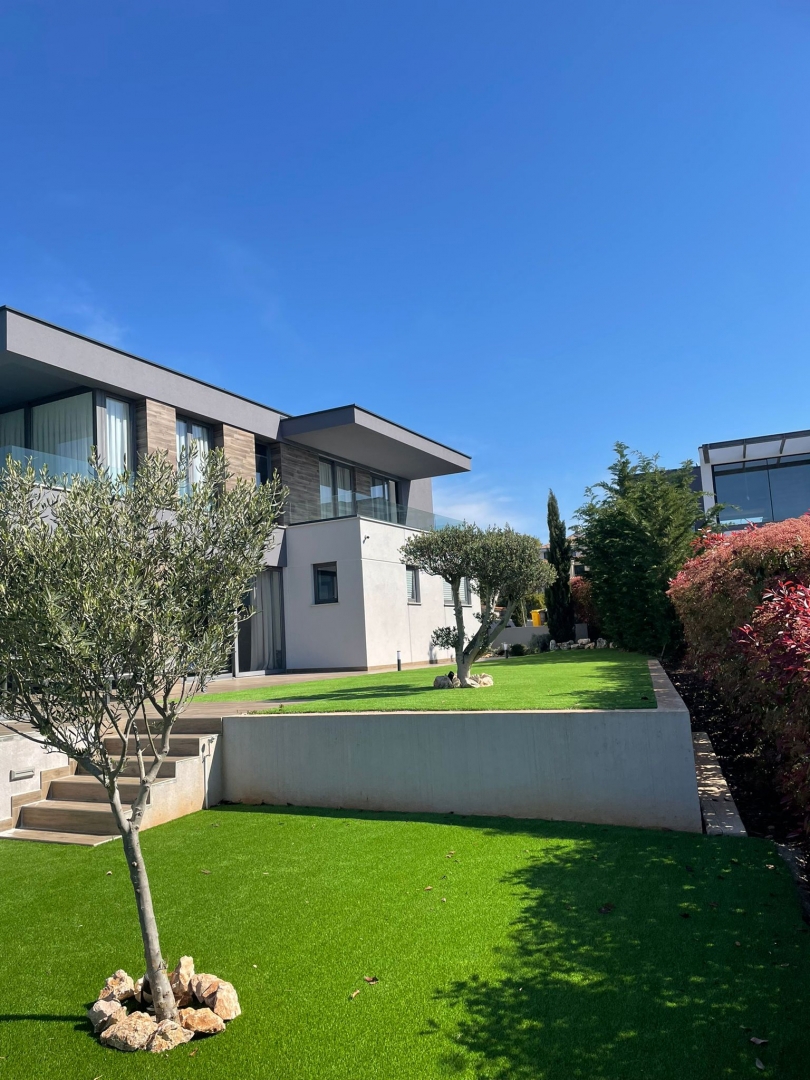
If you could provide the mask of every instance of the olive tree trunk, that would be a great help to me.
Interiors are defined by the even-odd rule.
[[[125,816],[116,784],[108,794],[122,839],[130,876],[133,886],[141,931],[148,979],[157,1021],[170,1019],[177,1021],[178,1010],[167,972],[167,967],[161,953],[158,930],[148,877],[140,845],[140,827],[151,784],[143,781],[129,819]]]

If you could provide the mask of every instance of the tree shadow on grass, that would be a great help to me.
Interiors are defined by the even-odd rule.
[[[447,1073],[497,1080],[585,1079],[592,1080],[675,1080],[755,1075],[754,1058],[759,1055],[770,1067],[782,1062],[791,1077],[801,1075],[805,994],[796,963],[792,977],[777,968],[767,950],[775,931],[766,924],[776,905],[760,866],[754,874],[728,866],[728,849],[709,842],[683,857],[684,848],[675,837],[669,850],[664,836],[651,841],[633,830],[609,830],[630,844],[553,843],[529,863],[500,879],[519,897],[522,910],[511,926],[507,945],[494,951],[500,972],[496,977],[473,975],[436,991],[436,1000],[450,1005],[452,1019],[422,1033],[447,1040],[439,1058]],[[752,1032],[771,1043],[758,1049],[749,1043]]]

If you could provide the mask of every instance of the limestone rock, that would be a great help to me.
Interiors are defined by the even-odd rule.
[[[190,982],[190,988],[193,995],[200,1004],[206,1004],[206,996],[209,991],[215,989],[215,984],[219,983],[217,977],[211,974],[203,973],[192,975]]]
[[[176,1001],[179,1007],[187,1006],[191,1001],[193,996],[190,985],[191,980],[195,973],[194,970],[193,957],[183,956],[169,977],[170,984]]]
[[[135,981],[133,995],[136,1002],[141,1005],[152,1005],[153,999],[151,992],[151,988],[147,974]]]
[[[120,1002],[114,999],[107,999],[99,998],[86,1013],[93,1027],[94,1032],[98,1034],[127,1016],[126,1008]]]
[[[155,1019],[142,1012],[137,1011],[102,1031],[100,1038],[103,1044],[124,1051],[134,1051],[145,1048],[154,1033],[157,1026]]]
[[[99,995],[99,1000],[113,1000],[121,1002],[129,999],[134,996],[134,984],[132,979],[123,969],[119,969],[111,976],[106,979],[104,986]]]
[[[179,1011],[180,1022],[183,1027],[194,1034],[211,1035],[219,1033],[225,1029],[225,1021],[208,1007],[198,1009],[190,1008],[184,1008]]]
[[[581,637],[583,638],[578,638],[576,642],[578,646],[584,647],[591,643],[589,637]]]
[[[223,980],[218,980],[215,986],[211,986],[205,994],[205,1004],[218,1016],[223,1020],[231,1020],[240,1015],[241,1011],[236,991],[232,984]]]
[[[603,637],[598,637],[596,643],[596,649],[603,649],[607,647],[608,643]]]
[[[558,647],[557,643],[555,639],[549,639],[549,651],[555,651]]]
[[[185,1028],[180,1024],[172,1020],[164,1020],[157,1024],[145,1048],[152,1053],[160,1053],[190,1041],[194,1036],[194,1032]]]
[[[478,675],[479,685],[483,687],[492,686],[494,683],[492,676],[487,673],[482,673]]]

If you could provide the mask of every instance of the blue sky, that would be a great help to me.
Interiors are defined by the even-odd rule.
[[[0,9],[0,94],[3,99],[0,254],[0,301],[294,413],[353,401],[473,455],[473,474],[436,482],[436,506],[452,515],[511,523],[544,536],[546,491],[553,486],[570,521],[587,485],[602,477],[617,439],[676,465],[704,442],[808,427],[810,248],[810,6],[803,0],[656,0],[356,2],[45,2],[7,0]]]

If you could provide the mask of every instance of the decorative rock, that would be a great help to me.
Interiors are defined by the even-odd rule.
[[[190,988],[193,995],[200,1004],[206,1004],[206,997],[209,991],[215,989],[214,984],[218,984],[220,980],[212,974],[201,973],[193,975],[190,981]]]
[[[98,1034],[127,1016],[126,1008],[117,1000],[99,998],[87,1012],[87,1016],[93,1027],[94,1032]]]
[[[493,685],[493,680],[491,676],[485,673],[479,674],[472,674],[468,677],[468,681],[471,686],[478,687],[487,687]]]
[[[106,979],[104,986],[99,995],[99,1000],[113,1000],[121,1002],[129,999],[134,996],[134,984],[132,979],[123,969],[119,969],[111,976]]]
[[[155,1019],[142,1012],[135,1011],[102,1032],[100,1038],[103,1044],[110,1046],[123,1051],[134,1051],[145,1048],[155,1031],[157,1026]]]
[[[170,984],[176,1001],[179,1007],[188,1006],[193,998],[190,983],[195,973],[194,969],[193,958],[189,956],[183,956],[169,977]]]
[[[150,985],[147,974],[138,979],[134,984],[133,996],[137,1003],[143,1005],[152,1005],[153,1001]]]
[[[200,1009],[190,1008],[182,1008],[179,1013],[181,1026],[194,1034],[211,1035],[219,1033],[225,1029],[225,1023],[223,1019],[209,1008],[205,1007]]]
[[[596,643],[596,649],[603,649],[607,647],[608,643],[603,637],[598,637]]]
[[[157,1024],[145,1048],[152,1053],[160,1053],[190,1041],[194,1036],[194,1032],[171,1020],[165,1020]]]
[[[549,651],[555,651],[558,647],[557,643],[555,639],[549,639]]]
[[[205,1004],[218,1016],[223,1020],[229,1021],[240,1015],[241,1011],[236,991],[232,984],[223,980],[217,980],[215,985],[210,986],[205,995]]]
[[[577,645],[581,647],[587,646],[590,642],[590,639],[588,637],[585,637],[577,639]]]
[[[434,688],[439,689],[444,689],[459,688],[461,685],[460,681],[452,669],[446,676],[437,676],[434,680]]]

